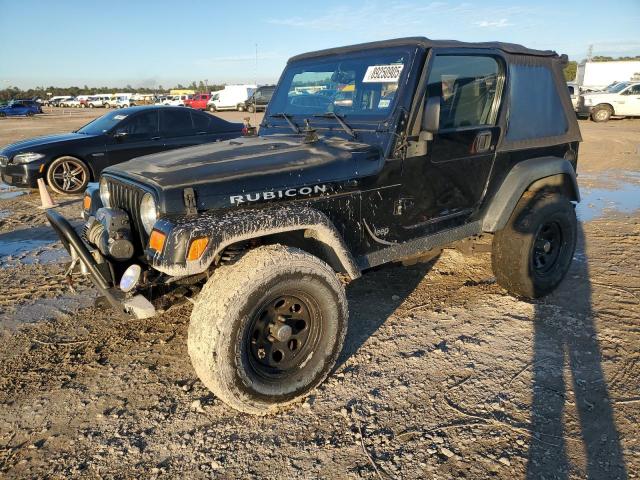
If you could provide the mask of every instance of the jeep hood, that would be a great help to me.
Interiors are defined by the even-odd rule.
[[[383,156],[379,147],[347,140],[337,137],[322,137],[314,142],[304,143],[304,135],[272,135],[263,137],[244,137],[233,140],[206,144],[144,156],[107,168],[103,173],[132,180],[156,188],[165,213],[179,213],[175,207],[183,208],[183,192],[185,188],[194,188],[199,209],[209,209],[229,205],[229,196],[311,185],[337,183],[372,174],[382,166]]]

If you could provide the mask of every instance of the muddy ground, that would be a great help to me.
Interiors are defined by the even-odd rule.
[[[305,401],[273,417],[257,418],[234,412],[210,394],[194,375],[185,347],[190,305],[175,308],[152,320],[124,321],[91,306],[95,292],[81,281],[72,293],[62,280],[66,258],[46,225],[36,195],[2,187],[0,199],[0,477],[15,478],[484,478],[639,478],[640,467],[640,120],[619,120],[602,125],[580,121],[583,137],[579,168],[582,191],[580,241],[570,273],[555,294],[534,303],[513,298],[495,284],[487,252],[471,256],[447,249],[436,261],[411,267],[389,266],[370,273],[348,287],[351,320],[346,348],[333,375]],[[74,112],[70,115],[0,121],[0,144],[37,134],[75,129],[96,112]],[[79,204],[76,199],[57,197],[62,212],[78,219]]]

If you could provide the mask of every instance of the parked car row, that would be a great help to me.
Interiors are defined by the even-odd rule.
[[[70,108],[125,108],[133,106],[150,105],[158,105],[190,107],[197,110],[221,111],[232,110],[252,112],[265,110],[275,90],[275,85],[269,85],[259,86],[247,84],[243,85],[227,85],[221,90],[209,93],[204,93],[169,95],[121,93],[68,96],[54,96],[45,100],[29,100],[40,108],[33,113],[41,113],[41,105]]]

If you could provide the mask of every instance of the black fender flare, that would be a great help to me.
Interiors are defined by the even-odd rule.
[[[334,224],[324,213],[311,207],[299,205],[287,205],[274,207],[247,209],[230,209],[219,212],[204,213],[196,216],[185,216],[158,221],[154,227],[168,234],[162,252],[152,252],[151,265],[156,269],[170,276],[190,276],[207,271],[214,260],[227,246],[240,242],[255,239],[269,235],[303,230],[305,238],[311,238],[317,241],[323,246],[325,251],[333,255],[341,270],[352,279],[358,278],[361,274],[354,259]],[[186,261],[187,250],[192,240],[204,237],[210,239],[200,260]]]
[[[487,232],[495,232],[504,228],[521,196],[528,190],[535,190],[547,187],[562,187],[568,190],[569,198],[573,201],[580,202],[580,195],[576,177],[576,173],[571,163],[565,158],[548,156],[530,159],[520,162],[513,166],[489,204],[482,218],[482,231]]]

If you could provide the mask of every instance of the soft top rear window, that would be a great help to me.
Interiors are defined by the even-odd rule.
[[[546,66],[539,66],[512,64],[509,67],[510,76],[509,83],[509,106],[506,139],[511,142],[516,141],[553,137],[565,134],[569,128],[562,103],[557,91],[552,72]],[[567,90],[564,94],[568,95]]]

